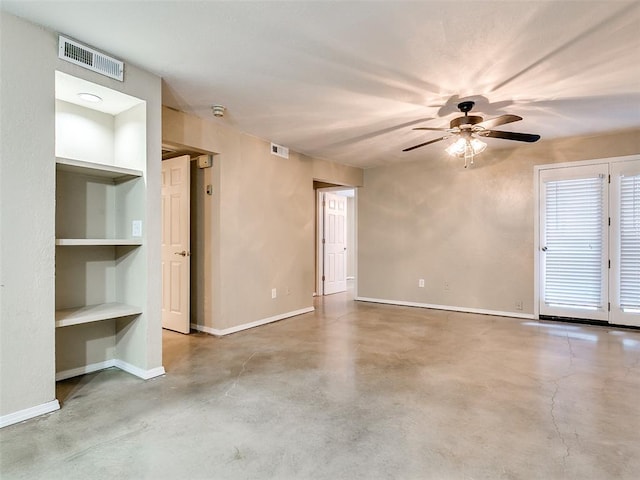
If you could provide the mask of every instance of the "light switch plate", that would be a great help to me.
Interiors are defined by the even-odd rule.
[[[132,223],[132,237],[142,237],[142,221],[140,220],[133,220]]]

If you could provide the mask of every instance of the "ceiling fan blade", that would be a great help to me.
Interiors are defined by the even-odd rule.
[[[439,131],[447,131],[451,129],[447,128],[429,127],[416,127],[412,129],[415,130],[420,130]]]
[[[427,145],[441,141],[450,137],[449,135],[443,137],[428,141],[408,148],[402,150],[403,152],[407,152]]]
[[[491,130],[487,130],[480,133],[481,136],[511,140],[533,143],[540,139],[540,135],[523,133]]]
[[[522,117],[515,115],[506,114],[495,118],[486,120],[482,122],[475,124],[474,126],[482,127],[486,129],[490,129],[497,126],[522,120]]]

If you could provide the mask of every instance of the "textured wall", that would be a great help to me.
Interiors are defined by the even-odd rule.
[[[293,153],[286,159],[270,154],[269,143],[243,134],[238,142],[231,145],[220,155],[221,175],[221,270],[222,274],[221,291],[222,301],[221,328],[227,328],[312,306],[313,280],[313,262],[314,194],[309,163]],[[277,299],[271,299],[271,288],[277,288]]]
[[[0,87],[0,236],[0,416],[55,400],[54,370],[54,198],[55,171],[54,152],[54,71],[57,49],[56,38],[43,30],[0,12],[0,64],[3,72]]]
[[[315,206],[313,184],[314,179],[356,186],[362,183],[363,170],[303,156],[291,150],[289,159],[271,155],[269,142],[222,126],[216,121],[207,121],[166,108],[163,112],[163,143],[215,152],[214,167],[196,176],[191,197],[198,226],[191,231],[195,239],[195,270],[192,279],[202,282],[192,286],[192,321],[198,325],[217,330],[228,329],[310,307],[314,290],[314,238]],[[214,185],[214,195],[206,196],[203,191],[206,184]],[[277,289],[277,299],[271,299],[271,288]]]
[[[314,180],[318,181],[327,182],[331,184],[343,185],[347,186],[358,187],[363,185],[363,170],[359,168],[351,167],[336,163],[320,159],[306,157],[312,162],[312,175]]]
[[[348,197],[347,200],[347,277],[355,277],[356,271],[356,258],[357,254],[356,245],[356,201],[355,197]]]
[[[55,183],[55,69],[147,100],[146,152],[149,159],[158,159],[147,166],[145,179],[148,196],[146,206],[145,243],[140,249],[147,260],[142,284],[135,287],[146,291],[146,312],[121,342],[119,357],[144,370],[160,367],[162,354],[160,311],[160,219],[158,214],[160,201],[161,93],[160,79],[131,65],[126,65],[125,83],[110,79],[58,59],[57,34],[26,22],[0,11],[0,33],[2,80],[0,88],[0,346],[0,416],[41,405],[55,399],[54,261]],[[79,357],[82,352],[70,352],[71,356]]]
[[[366,170],[364,187],[358,193],[358,295],[362,297],[509,312],[515,312],[515,301],[523,301],[523,313],[533,313],[534,165],[627,155],[640,152],[640,131],[630,131],[615,134],[556,140],[504,150],[488,150],[477,158],[474,168],[464,169],[460,160],[453,159],[444,154],[437,158]],[[425,279],[425,288],[418,288],[419,278]]]

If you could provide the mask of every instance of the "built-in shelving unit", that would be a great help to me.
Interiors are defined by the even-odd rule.
[[[136,350],[145,351],[146,334],[133,334],[140,317],[145,314],[147,261],[144,251],[144,227],[146,198],[146,105],[143,101],[89,82],[56,72],[56,270],[55,288],[56,366],[57,375],[67,378],[70,372],[85,372],[116,360],[127,363],[136,357]],[[73,93],[74,89],[95,94],[110,100],[100,104],[85,104]]]
[[[58,171],[68,172],[111,179],[116,182],[127,180],[134,178],[143,176],[143,171],[121,167],[114,165],[106,165],[79,160],[57,157],[56,162]]]
[[[108,239],[104,238],[96,239],[91,239],[61,238],[56,240],[56,246],[123,246],[127,245],[132,246],[137,246],[142,245],[142,240],[133,238],[131,239]]]
[[[65,327],[98,321],[138,315],[142,313],[142,309],[129,305],[113,302],[102,304],[85,306],[60,310],[56,310],[56,328]]]

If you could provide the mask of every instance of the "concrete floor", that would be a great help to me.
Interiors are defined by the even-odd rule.
[[[165,377],[144,382],[115,368],[58,383],[61,411],[0,430],[1,479],[566,479],[640,479],[640,331],[532,321],[353,302],[344,294],[318,299],[316,312],[221,338],[200,334],[165,333]]]

